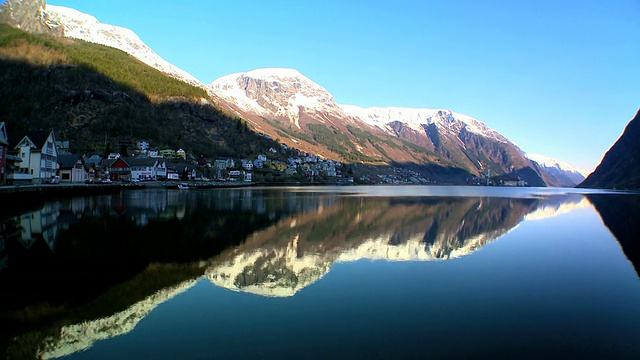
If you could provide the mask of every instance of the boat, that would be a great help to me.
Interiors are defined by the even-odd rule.
[[[183,182],[178,184],[178,189],[183,190],[187,190],[189,189],[189,185],[185,182]]]

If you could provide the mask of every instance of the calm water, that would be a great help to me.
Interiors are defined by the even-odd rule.
[[[122,359],[338,359],[371,358],[496,359],[635,359],[640,358],[640,195],[565,189],[528,189],[406,186],[402,187],[327,187],[188,190],[145,189],[106,196],[67,199],[0,221],[0,318],[2,350],[9,358]]]

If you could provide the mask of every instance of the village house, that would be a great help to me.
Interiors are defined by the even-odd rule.
[[[147,141],[138,141],[137,144],[137,148],[141,153],[145,154],[149,151],[150,147],[150,143]]]
[[[167,179],[167,172],[168,174],[167,163],[162,159],[157,159],[156,158],[157,162],[154,168],[156,181],[157,180],[163,180]]]
[[[57,156],[58,156],[54,131],[34,131],[30,132],[17,133],[9,135],[9,147],[8,152],[19,157],[20,161],[16,162],[17,168],[12,180],[17,181],[30,181],[38,183],[46,183],[48,180],[57,175],[59,167]]]
[[[280,172],[284,172],[287,168],[287,167],[286,163],[279,161],[272,161],[271,166],[271,168],[275,170]]]
[[[181,158],[184,160],[186,160],[186,152],[182,149],[180,149],[176,151],[176,157]]]
[[[157,159],[153,159],[148,157],[137,157],[133,158],[129,158],[127,159],[131,169],[130,172],[130,179],[143,180],[157,180],[157,169],[156,167],[159,162]]]
[[[243,168],[248,171],[252,171],[254,167],[254,165],[252,161],[248,159],[243,159],[241,160],[242,166]]]
[[[70,152],[70,141],[66,140],[60,140],[56,141],[56,146],[58,151],[58,155],[67,154],[71,153]]]
[[[159,154],[162,158],[169,159],[176,159],[177,157],[176,151],[171,149],[163,149],[161,150],[160,150]]]
[[[285,172],[286,175],[293,175],[297,174],[297,168],[298,167],[289,165],[286,169]]]
[[[169,164],[167,164],[166,167],[166,179],[169,180],[180,180],[180,174],[178,173],[178,169],[175,165]]]
[[[87,180],[90,182],[95,182],[95,179],[99,177],[99,172],[101,168],[101,164],[102,160],[101,156],[97,155],[92,155],[90,158],[83,154],[83,163],[85,167],[87,174]]]
[[[264,166],[264,160],[257,159],[253,161],[253,163],[255,168],[263,168]]]
[[[6,125],[5,122],[0,122],[0,185],[4,185],[6,181],[7,167],[7,160],[6,160],[9,144],[8,137],[6,129]]]
[[[83,182],[87,180],[89,176],[88,175],[87,167],[84,160],[86,158],[83,156],[72,154],[58,154],[59,174],[61,182],[68,183],[76,183]]]
[[[192,165],[182,164],[172,164],[168,166],[170,167],[168,168],[174,168],[179,178],[187,180],[192,180],[197,178],[197,171],[196,166]]]
[[[152,180],[163,180],[168,178],[168,170],[166,162],[161,159],[145,157],[120,157],[117,159],[108,159],[103,162],[103,167],[105,171],[105,176],[113,181],[139,180],[147,181]],[[174,168],[174,173],[178,173]]]
[[[119,157],[116,159],[106,159],[103,163],[103,167],[106,168],[106,178],[107,178],[113,181],[121,181],[126,179],[130,179],[131,175],[131,169],[130,165],[127,160],[123,157]]]

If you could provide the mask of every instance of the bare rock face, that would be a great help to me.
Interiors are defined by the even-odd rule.
[[[48,21],[45,9],[46,4],[46,0],[9,0],[0,7],[0,22],[29,32],[50,34],[56,36],[63,36],[64,32],[62,26],[56,26],[55,22]]]

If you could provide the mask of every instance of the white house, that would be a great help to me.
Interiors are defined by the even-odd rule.
[[[157,178],[155,167],[158,161],[157,159],[147,158],[142,158],[138,157],[136,158],[128,158],[127,161],[130,166],[130,178],[140,180],[156,180]]]
[[[59,170],[60,177],[62,182],[69,182],[74,183],[83,182],[88,179],[88,174],[87,167],[84,162],[84,157],[79,155],[71,154],[62,154],[58,156]]]
[[[57,156],[58,155],[54,131],[35,131],[31,132],[11,134],[10,139],[11,142],[9,151],[17,155],[21,160],[18,164],[17,173],[22,174],[31,175],[34,182],[40,183],[45,182],[52,177],[58,175],[59,166]]]
[[[137,148],[142,151],[145,152],[149,150],[150,146],[149,142],[145,141],[138,141],[137,144]]]
[[[243,159],[241,160],[242,166],[243,168],[248,171],[252,171],[254,167],[254,165],[252,161],[248,159]]]

